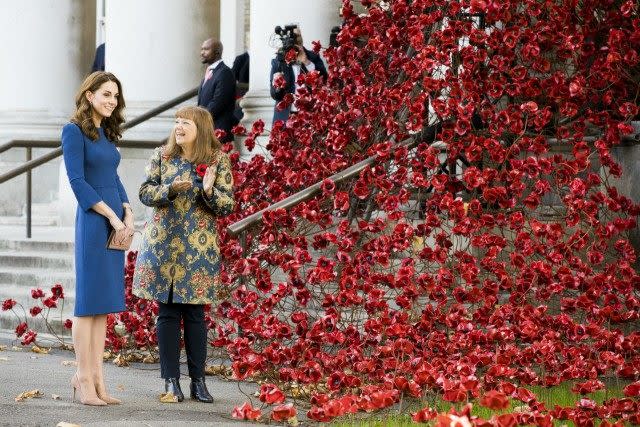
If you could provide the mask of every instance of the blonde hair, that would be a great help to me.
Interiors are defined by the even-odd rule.
[[[121,83],[111,72],[97,71],[88,76],[84,80],[75,96],[76,109],[70,120],[79,126],[84,134],[95,142],[99,137],[99,133],[93,121],[92,111],[92,107],[86,96],[87,91],[94,93],[106,82],[111,81],[115,83],[118,89],[117,104],[110,117],[104,117],[101,124],[107,139],[115,143],[119,140],[122,135],[121,125],[124,121],[123,112],[125,105]]]
[[[212,161],[216,153],[221,147],[221,142],[215,137],[213,121],[211,115],[206,109],[196,106],[187,106],[179,109],[175,114],[175,118],[181,118],[191,120],[195,123],[197,131],[194,147],[194,158],[190,160],[194,163],[208,163]],[[163,152],[167,156],[172,157],[176,157],[180,155],[182,151],[181,147],[176,143],[175,128],[172,130],[167,143],[164,147]]]

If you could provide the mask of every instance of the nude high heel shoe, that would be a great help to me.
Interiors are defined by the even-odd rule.
[[[73,389],[73,394],[72,401],[76,402],[75,401],[76,393],[78,390],[80,395],[78,399],[81,404],[92,406],[105,406],[108,404],[97,397],[91,397],[85,398],[84,394],[82,391],[81,383],[78,378],[76,373],[71,380],[71,385]]]
[[[99,399],[110,405],[117,405],[122,403],[122,401],[109,395],[108,395],[106,391],[102,392],[98,391],[96,387],[96,392]]]

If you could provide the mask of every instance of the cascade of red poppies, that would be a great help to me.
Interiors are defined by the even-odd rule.
[[[452,403],[475,397],[521,399],[534,415],[517,418],[518,423],[546,421],[549,415],[561,419],[623,418],[637,422],[637,404],[614,399],[601,406],[585,403],[566,410],[547,408],[523,386],[578,381],[576,392],[587,393],[605,386],[595,379],[614,376],[636,382],[640,373],[638,318],[640,282],[635,266],[636,256],[627,234],[635,228],[639,206],[616,190],[614,182],[623,172],[611,153],[633,129],[628,122],[638,118],[640,23],[637,5],[630,1],[399,1],[363,3],[366,13],[357,14],[350,1],[343,1],[339,47],[322,50],[330,69],[326,84],[317,73],[302,74],[295,100],[299,114],[272,128],[267,147],[271,156],[236,164],[238,212],[221,225],[226,225],[317,182],[324,180],[321,194],[289,210],[271,211],[247,235],[248,251],[242,252],[239,240],[223,234],[221,248],[226,260],[224,283],[230,297],[216,308],[218,324],[214,345],[227,347],[236,378],[261,377],[279,385],[303,384],[313,400],[309,417],[324,421],[353,410],[379,408],[395,403],[402,393],[418,397],[436,393]],[[378,160],[352,180],[335,184],[325,178],[373,154]],[[245,143],[252,150],[263,123],[255,124]]]
[[[282,393],[311,400],[310,418],[323,422],[344,414],[388,407],[404,396],[435,396],[452,403],[477,399],[480,405],[502,410],[513,399],[528,409],[489,420],[471,419],[477,425],[550,424],[553,419],[572,420],[578,425],[592,425],[595,418],[640,423],[640,334],[638,330],[640,291],[636,254],[627,234],[636,228],[640,207],[615,188],[623,172],[613,153],[633,130],[629,122],[640,119],[637,103],[640,86],[640,19],[635,1],[583,0],[362,1],[362,14],[347,0],[340,11],[344,20],[337,46],[321,50],[330,70],[327,83],[316,72],[300,75],[297,97],[285,97],[280,107],[295,101],[299,112],[286,123],[275,122],[268,139],[269,160],[259,155],[244,163],[233,153],[237,211],[219,222],[220,246],[224,259],[220,304],[211,310],[212,345],[228,352],[236,379],[262,378],[260,400],[267,405],[278,404],[270,416],[281,421],[297,413]],[[153,319],[156,307],[127,293],[128,312],[110,318],[108,343],[114,351],[130,345],[152,348],[156,343]],[[323,183],[317,196],[288,210],[269,211],[247,234],[245,251],[239,238],[227,234],[226,226],[317,182]],[[553,386],[571,381],[573,392],[585,396],[573,407],[546,407],[527,386]],[[430,407],[417,412],[413,419],[447,425],[471,418],[467,407],[439,415]],[[587,396],[613,377],[624,383],[624,396],[598,404]],[[374,154],[378,159],[354,178],[337,183],[326,178]],[[249,129],[235,128],[251,151],[266,127],[260,120]],[[262,412],[248,403],[234,409],[235,417],[254,419]],[[130,254],[125,275],[129,289],[136,254]]]

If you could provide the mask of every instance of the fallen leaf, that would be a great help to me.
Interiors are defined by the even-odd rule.
[[[127,362],[140,362],[144,359],[143,358],[140,354],[136,353],[130,353],[125,356]]]
[[[124,385],[122,384],[118,384],[116,388],[118,389],[116,390],[122,391],[126,390],[125,389]]]
[[[113,356],[111,352],[107,351],[106,350],[103,354],[103,360],[109,360]]]
[[[2,356],[4,357],[0,357],[0,361],[9,361],[9,358],[7,357]]]
[[[287,419],[287,423],[290,425],[295,427],[299,425],[299,422],[296,416]]]
[[[129,366],[129,364],[125,357],[121,354],[119,354],[113,361],[113,362],[115,365],[120,367]]]
[[[142,360],[143,363],[152,364],[157,362],[156,358],[152,355],[146,355]]]
[[[79,427],[81,426],[76,424],[65,422],[61,422],[57,424],[56,427]]]
[[[178,398],[171,392],[167,392],[169,393],[165,393],[161,394],[159,398],[161,403],[178,403]]]
[[[64,366],[77,366],[77,362],[72,360],[65,360],[60,363]]]
[[[220,364],[218,365],[209,365],[205,367],[205,374],[208,375],[226,375],[228,367],[224,365]]]
[[[6,350],[7,346],[5,345],[0,345],[0,351],[2,351]]]
[[[310,393],[311,393],[310,390],[306,389],[307,388],[301,387],[296,386],[291,388],[290,392],[292,397],[297,398],[304,398],[309,397]]]
[[[32,352],[40,354],[49,354],[50,348],[45,348],[34,345],[31,349]]]
[[[18,396],[15,399],[16,402],[23,401],[26,399],[33,398],[39,398],[44,396],[44,394],[38,389],[33,389],[35,390],[27,391],[22,393]]]
[[[60,400],[60,396],[55,394],[51,394],[53,395],[51,396],[53,400]]]

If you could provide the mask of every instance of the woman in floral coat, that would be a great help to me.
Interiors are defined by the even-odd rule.
[[[175,123],[167,144],[155,150],[145,170],[146,178],[139,191],[140,200],[146,205],[155,208],[145,227],[142,247],[138,254],[132,292],[140,298],[159,301],[157,332],[160,353],[161,375],[165,382],[165,391],[173,393],[180,402],[185,398],[179,385],[180,321],[184,322],[184,336],[191,387],[191,397],[202,402],[213,402],[204,382],[207,338],[207,328],[204,315],[204,305],[214,302],[216,290],[219,281],[220,255],[216,231],[216,218],[230,214],[235,207],[232,190],[233,181],[229,157],[220,151],[220,142],[215,138],[212,118],[208,111],[199,107],[185,107],[177,111]]]

